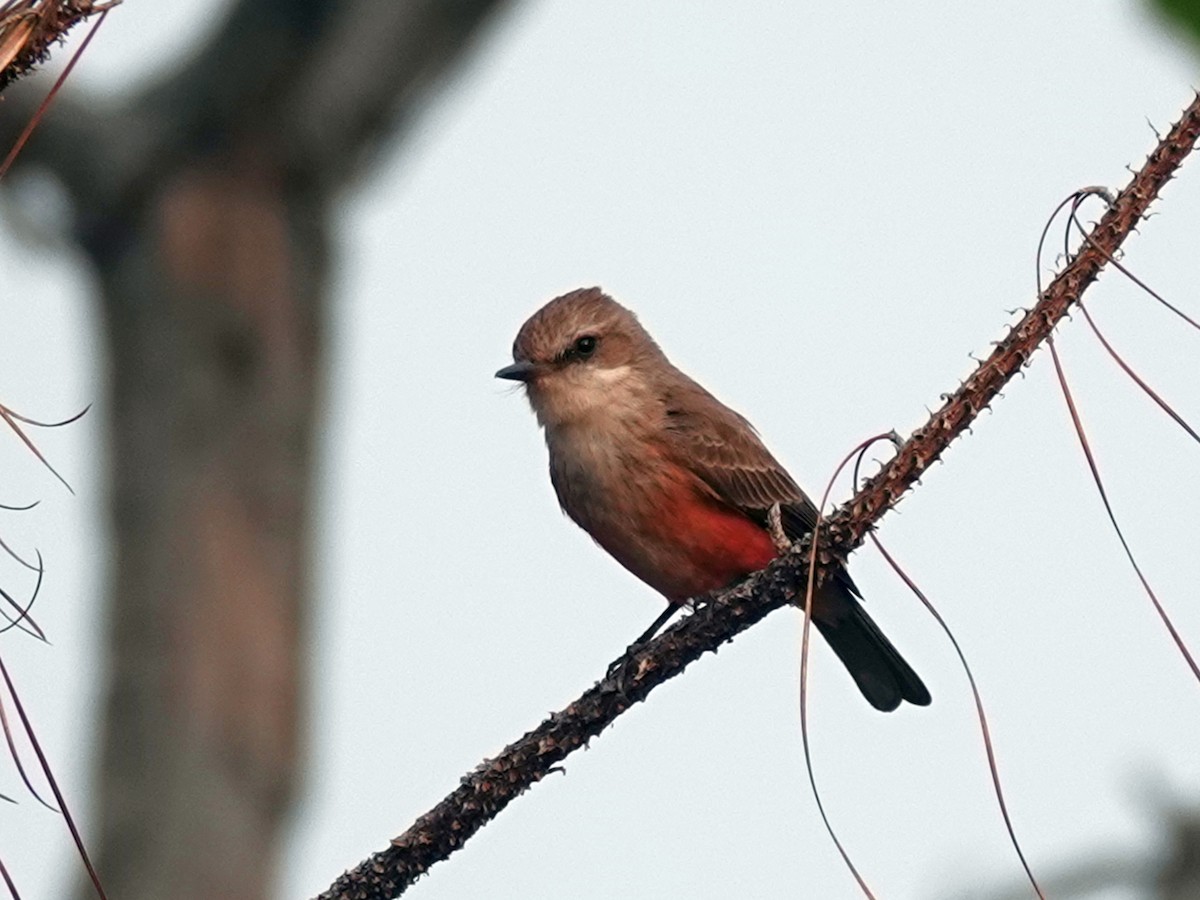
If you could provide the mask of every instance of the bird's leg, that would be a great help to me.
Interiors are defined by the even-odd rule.
[[[628,646],[620,658],[612,663],[607,671],[609,675],[613,674],[629,656],[641,648],[656,635],[659,630],[673,615],[679,607],[673,603],[668,603],[667,607],[654,621],[644,633]]]
[[[781,554],[789,552],[792,544],[783,529],[781,511],[781,506],[777,501],[769,509],[767,513],[767,529],[777,551]]]
[[[666,608],[654,621],[649,627],[626,651],[627,654],[639,648],[656,635],[659,630],[673,615],[679,607],[675,604],[669,602]]]

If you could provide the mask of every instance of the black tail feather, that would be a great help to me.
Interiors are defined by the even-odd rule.
[[[878,710],[893,711],[903,700],[922,707],[931,703],[930,693],[914,670],[910,667],[857,600],[841,585],[835,582],[830,589],[823,591],[814,606],[814,623],[851,675],[867,700]]]

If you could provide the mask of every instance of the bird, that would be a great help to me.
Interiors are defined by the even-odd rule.
[[[596,286],[571,291],[547,302],[523,323],[512,346],[513,361],[494,375],[521,383],[546,438],[551,482],[562,510],[620,564],[667,599],[667,608],[643,638],[652,635],[671,613],[692,598],[730,586],[780,555],[780,528],[787,539],[795,541],[814,530],[817,507],[763,444],[753,425],[672,364],[633,312]],[[870,704],[881,711],[893,711],[904,701],[922,707],[932,702],[928,689],[864,609],[859,590],[841,565],[816,589],[811,619]]]

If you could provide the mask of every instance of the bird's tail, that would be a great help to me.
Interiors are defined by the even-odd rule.
[[[814,605],[814,623],[830,646],[845,666],[868,701],[880,711],[893,711],[904,700],[919,706],[930,705],[931,697],[925,685],[871,618],[861,604],[844,586],[836,581],[821,593]]]

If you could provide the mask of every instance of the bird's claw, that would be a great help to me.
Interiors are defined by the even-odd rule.
[[[629,678],[632,673],[630,664],[634,655],[646,647],[649,642],[648,640],[639,640],[629,645],[621,656],[610,664],[606,672],[606,678],[614,679],[617,693],[625,697]],[[637,672],[640,674],[640,667]]]
[[[767,513],[767,529],[777,551],[782,554],[791,550],[791,543],[783,529],[780,502],[773,503]]]

